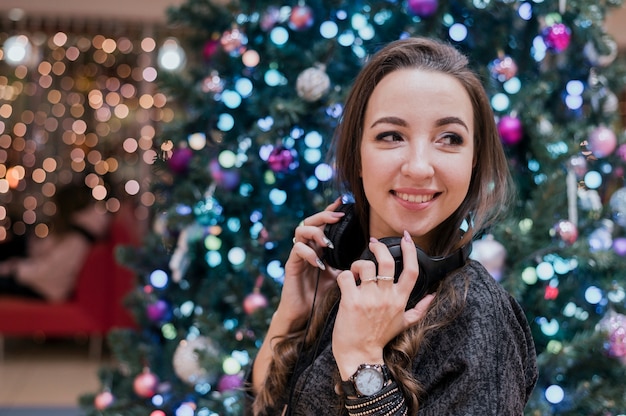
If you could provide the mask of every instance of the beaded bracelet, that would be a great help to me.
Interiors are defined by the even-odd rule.
[[[374,415],[395,416],[406,415],[408,411],[405,400],[396,383],[393,381],[376,395],[363,398],[346,398],[345,406],[350,416],[370,416]]]

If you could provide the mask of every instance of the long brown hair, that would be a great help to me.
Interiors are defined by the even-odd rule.
[[[445,255],[470,242],[476,233],[490,225],[505,208],[511,197],[511,179],[505,155],[499,137],[488,97],[478,76],[470,69],[468,59],[451,45],[425,38],[408,38],[387,44],[367,62],[357,77],[347,98],[341,123],[334,136],[335,162],[339,187],[352,194],[355,200],[355,208],[364,230],[368,229],[369,206],[359,174],[361,167],[360,148],[365,113],[369,98],[377,85],[388,74],[399,69],[408,68],[443,73],[454,77],[463,85],[471,100],[474,117],[474,165],[468,194],[459,207],[436,231],[439,236],[435,245],[430,248],[430,255]],[[401,333],[384,348],[384,359],[403,393],[409,406],[409,414],[416,414],[422,389],[413,375],[411,362],[423,346],[425,333],[447,325],[465,306],[465,290],[456,290],[445,282],[440,286],[425,318],[418,324]],[[293,333],[276,343],[273,356],[281,358],[272,360],[265,385],[255,398],[254,413],[260,414],[288,389],[288,380],[294,369],[301,346],[311,347],[320,334],[333,304],[339,297],[339,291],[336,287],[317,309],[309,330],[305,335],[304,322]],[[459,231],[461,224],[469,218],[469,227],[466,232]]]

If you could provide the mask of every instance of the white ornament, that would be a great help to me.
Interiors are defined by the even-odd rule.
[[[215,347],[210,339],[202,336],[187,340],[181,340],[173,355],[173,367],[176,374],[181,380],[188,384],[193,385],[205,381],[211,381],[212,376],[206,369],[201,366],[200,361],[200,354],[207,354],[213,357],[217,357],[218,351]]]
[[[479,262],[484,266],[494,279],[499,281],[501,279],[506,259],[506,250],[503,245],[494,239],[493,235],[487,235],[484,239],[474,241],[470,258]]]
[[[300,73],[296,81],[296,90],[299,97],[308,102],[313,102],[318,100],[327,93],[330,87],[330,79],[325,71],[325,67],[311,67]]]

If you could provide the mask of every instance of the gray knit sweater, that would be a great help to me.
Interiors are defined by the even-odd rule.
[[[537,379],[536,354],[528,323],[520,306],[488,273],[480,263],[470,260],[465,266],[446,278],[445,283],[457,286],[461,291],[469,281],[466,307],[453,323],[428,335],[427,344],[413,361],[414,375],[424,388],[426,393],[420,400],[419,416],[466,415],[494,416],[521,415]],[[291,398],[291,415],[348,415],[342,404],[342,398],[336,394],[334,387],[338,372],[331,349],[332,324],[322,337],[315,360],[311,363],[312,357],[302,357],[300,364],[303,368],[296,377]],[[280,415],[289,399],[289,392],[285,392],[277,409],[267,410],[269,415]]]

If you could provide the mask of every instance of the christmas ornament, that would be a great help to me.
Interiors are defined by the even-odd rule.
[[[207,93],[211,93],[216,94],[221,93],[224,89],[224,85],[222,79],[216,71],[214,71],[202,80],[201,84],[201,88],[202,92]]]
[[[499,281],[501,279],[505,263],[507,253],[505,247],[500,242],[496,241],[493,235],[488,235],[482,239],[474,241],[472,247],[470,258],[471,258],[481,263],[494,279]]]
[[[621,257],[626,256],[626,238],[622,237],[618,237],[613,240],[613,245],[612,247],[615,253]]]
[[[514,60],[509,56],[505,55],[494,60],[488,65],[492,77],[502,82],[508,81],[509,80],[517,75],[518,67]]]
[[[238,169],[226,169],[222,168],[222,167],[217,159],[213,159],[209,164],[209,170],[212,178],[219,187],[229,190],[234,190],[239,186],[240,182],[240,175]]]
[[[605,316],[599,321],[596,329],[607,334],[607,340],[605,343],[605,350],[609,356],[617,358],[626,366],[626,315],[618,313],[613,310],[609,310]]]
[[[613,239],[612,234],[614,227],[613,221],[606,220],[602,220],[600,227],[590,233],[588,237],[589,250],[592,252],[597,252],[610,250],[613,244]]]
[[[614,151],[617,145],[617,138],[614,131],[604,126],[597,126],[590,134],[587,146],[594,156],[601,158],[608,156]]]
[[[568,162],[568,166],[578,179],[582,179],[587,172],[588,171],[587,166],[587,160],[584,156],[580,155],[575,155],[570,158]]]
[[[133,389],[135,393],[139,396],[143,398],[150,398],[155,394],[159,380],[157,376],[153,373],[146,367],[143,372],[136,376],[133,382]]]
[[[200,360],[201,356],[207,355],[211,357],[217,357],[219,352],[210,339],[204,336],[200,336],[192,339],[181,340],[174,353],[172,362],[175,374],[184,382],[192,386],[200,382],[213,382],[215,378],[214,374],[209,373],[209,371],[201,366]]]
[[[190,148],[186,147],[180,147],[173,150],[171,157],[167,161],[170,170],[177,174],[183,174],[188,171],[190,162],[193,156],[193,152]]]
[[[146,306],[146,314],[149,320],[153,322],[160,322],[164,319],[167,314],[169,310],[169,305],[163,300],[160,299],[151,303]]]
[[[260,22],[260,26],[262,30],[267,31],[271,30],[280,20],[280,9],[275,6],[269,6],[262,16]]]
[[[553,232],[560,240],[569,245],[570,245],[576,242],[578,238],[578,229],[575,224],[568,220],[559,220],[553,228]]]
[[[435,14],[438,8],[438,0],[407,0],[407,9],[409,13],[420,17],[425,18],[429,17]]]
[[[288,24],[291,29],[295,31],[303,31],[310,28],[314,22],[314,17],[313,10],[309,6],[305,5],[298,5],[293,7],[290,15]]]
[[[110,391],[106,390],[96,395],[94,399],[94,407],[99,410],[103,410],[109,407],[114,403],[115,399],[113,395]]]
[[[626,188],[622,187],[614,192],[611,196],[609,201],[609,205],[611,209],[612,213],[612,217],[616,223],[622,227],[626,227]]]
[[[601,39],[604,52],[603,54],[600,53],[592,41],[588,41],[583,48],[583,53],[584,55],[592,65],[602,67],[607,67],[615,60],[618,54],[618,47],[617,42],[607,35],[603,35]]]
[[[220,41],[216,39],[211,39],[204,43],[202,54],[202,55],[205,61],[210,61],[217,52],[219,49],[220,45]]]
[[[243,380],[241,376],[237,374],[224,374],[220,379],[218,383],[217,390],[223,393],[232,390],[240,389],[243,385]]]
[[[561,23],[555,23],[550,26],[545,28],[542,32],[542,37],[546,46],[550,49],[558,53],[563,52],[569,45],[571,38],[571,31],[565,24]]]
[[[250,315],[260,309],[266,308],[268,306],[268,302],[267,298],[256,289],[256,290],[245,297],[243,304],[243,308],[246,314]]]
[[[267,162],[271,170],[276,173],[286,172],[289,171],[291,166],[295,159],[295,150],[286,148],[282,146],[276,146],[270,153],[268,157]]]
[[[296,82],[296,91],[299,97],[306,101],[311,102],[317,101],[327,93],[330,87],[330,80],[323,66],[311,67],[301,72],[298,76]]]
[[[509,146],[517,144],[521,140],[523,136],[523,128],[520,119],[514,116],[506,115],[502,116],[498,122],[497,126],[501,139],[504,144]]]
[[[193,212],[198,223],[204,226],[210,226],[216,224],[222,220],[222,216],[223,208],[215,198],[211,196],[206,196],[204,199],[197,202],[193,209]]]
[[[244,32],[237,27],[235,27],[230,30],[225,31],[222,35],[220,39],[220,43],[224,51],[228,53],[232,56],[237,56],[244,52],[247,41],[247,37]]]

